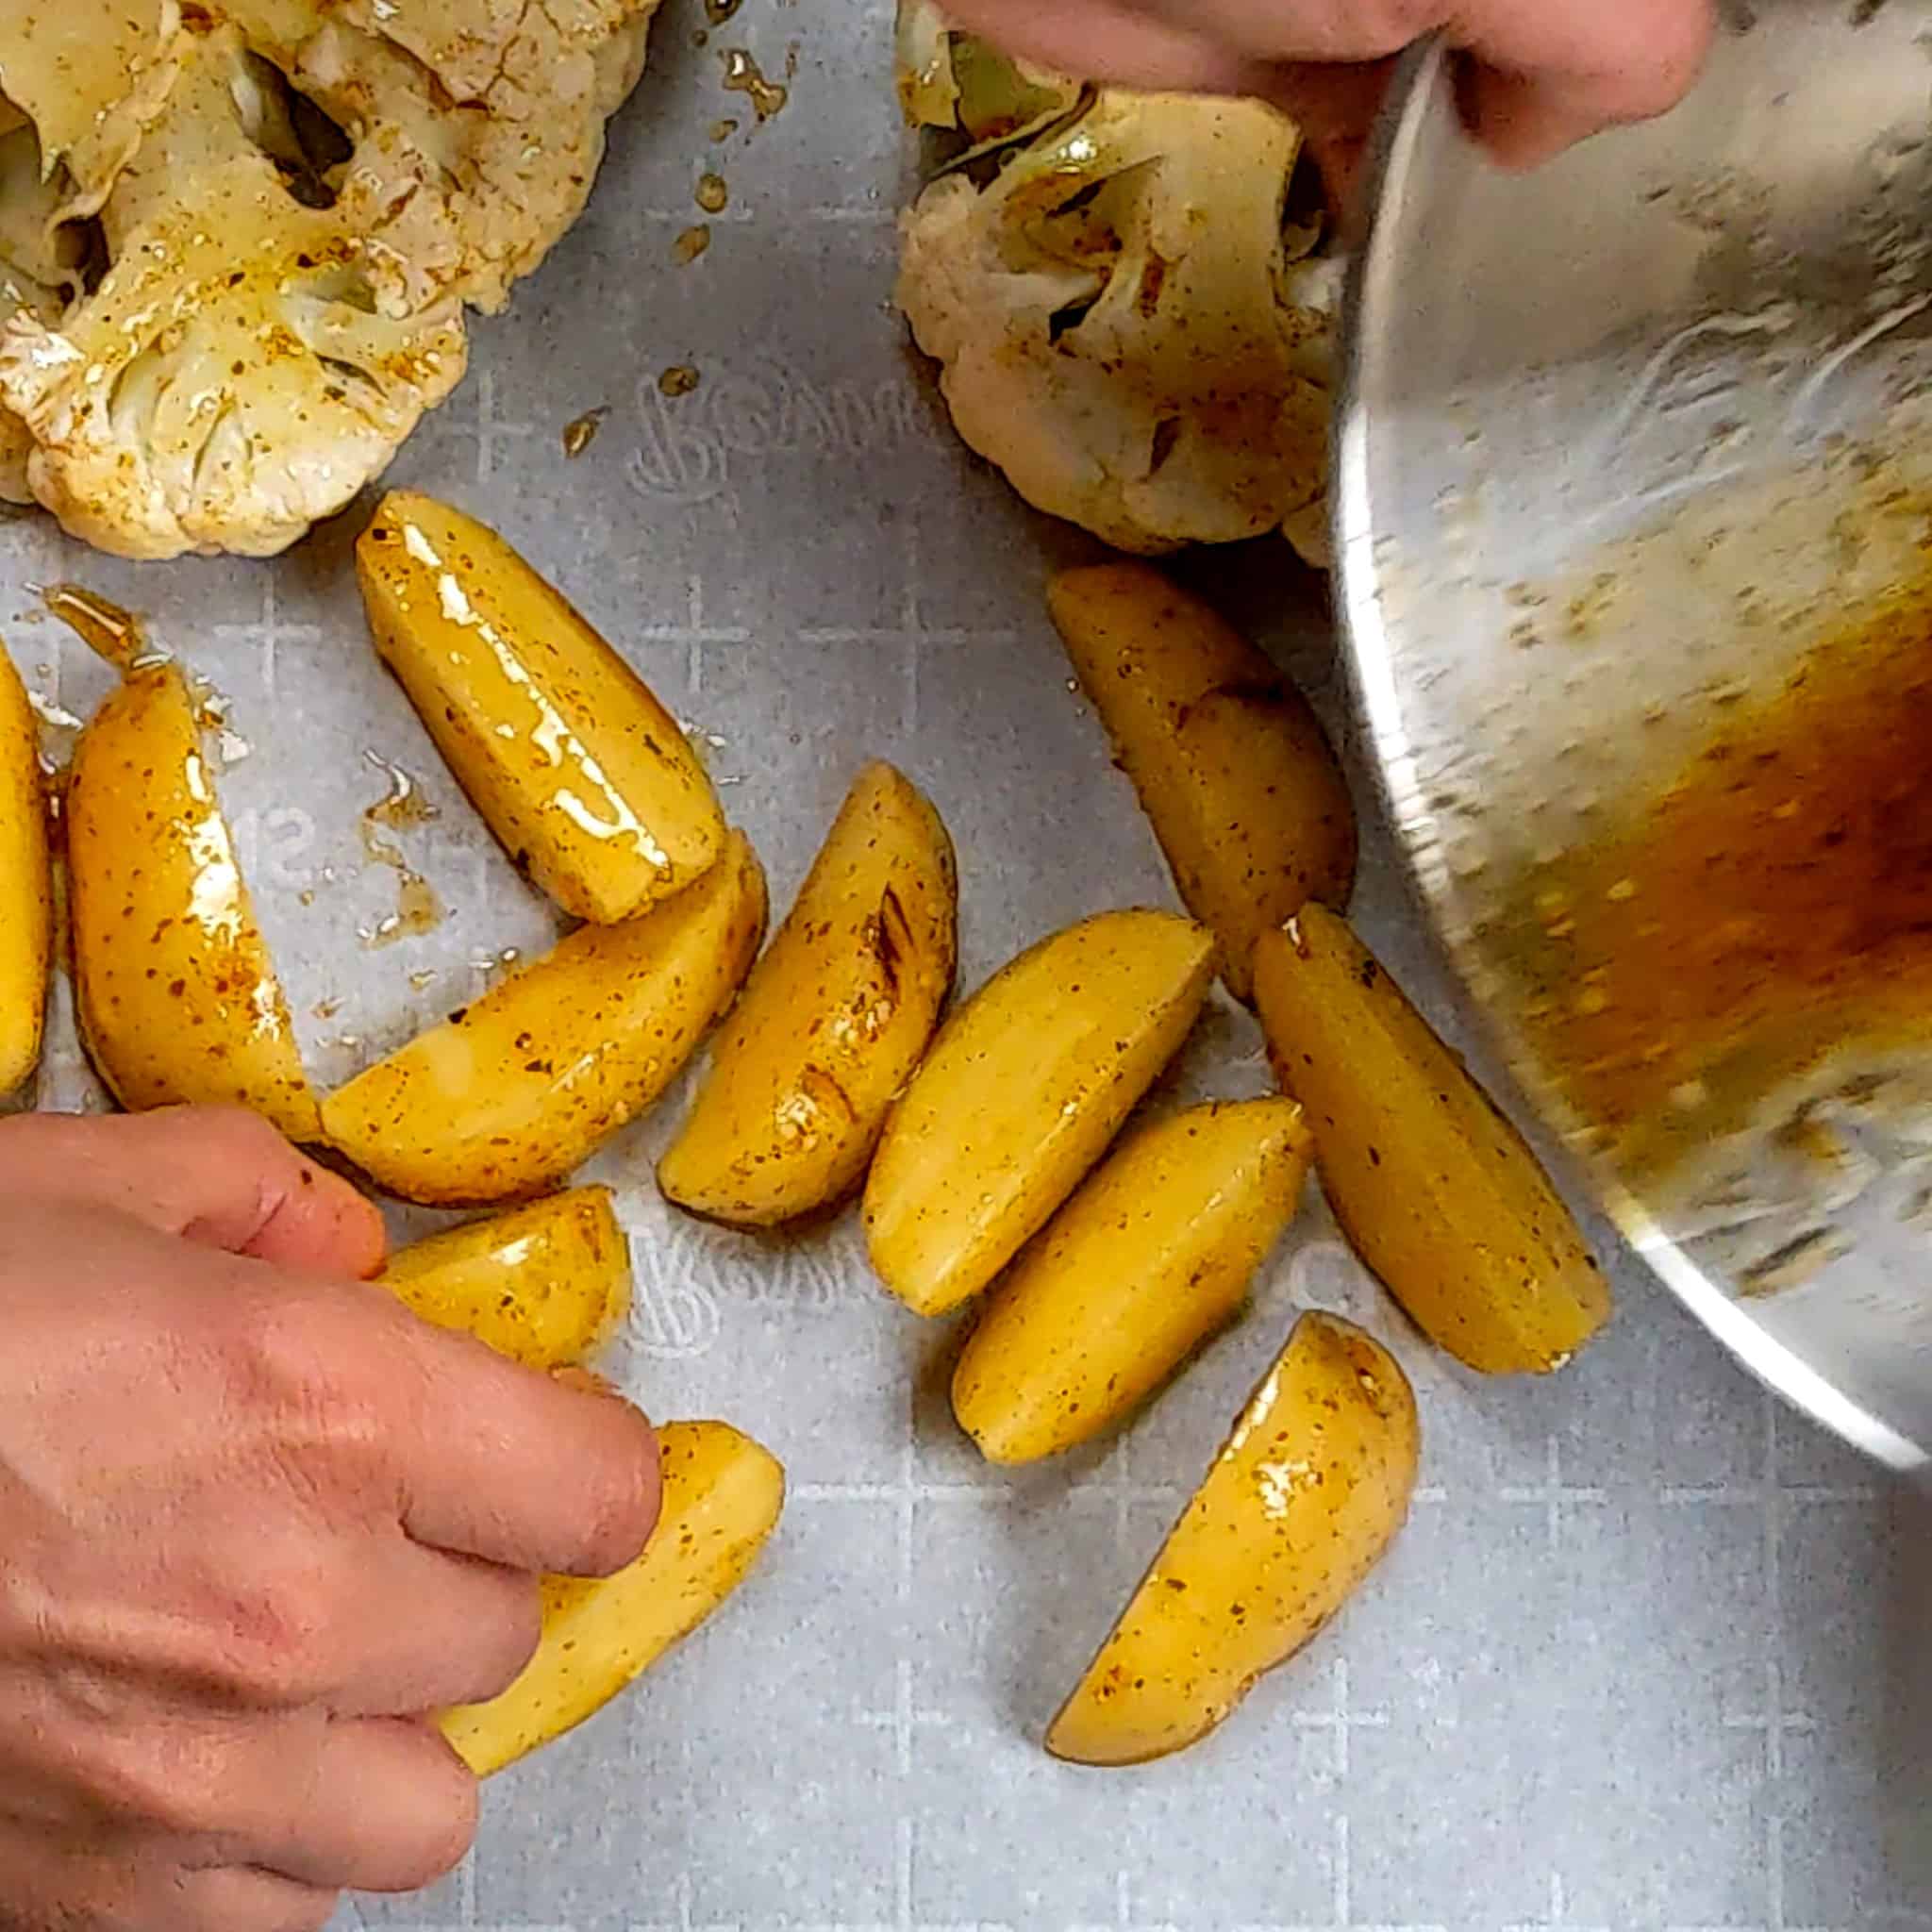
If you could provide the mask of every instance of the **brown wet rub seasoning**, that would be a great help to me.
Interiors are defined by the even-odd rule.
[[[1932,990],[1932,571],[1816,645],[1778,691],[1732,714],[1676,778],[1628,817],[1638,831],[1572,855],[1528,877],[1509,941],[1510,965],[1529,981],[1531,1035],[1573,1103],[1642,1165],[1666,1160],[1687,1134],[1704,1141],[1720,1123],[1744,1115],[1772,1087],[1849,1041],[1888,1047],[1924,1041]]]

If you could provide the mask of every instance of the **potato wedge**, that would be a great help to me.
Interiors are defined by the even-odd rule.
[[[511,1359],[541,1370],[580,1363],[609,1341],[630,1307],[632,1282],[628,1245],[616,1218],[608,1188],[579,1188],[426,1238],[396,1252],[377,1280],[424,1321],[472,1335]]]
[[[38,724],[22,678],[4,646],[0,646],[0,1095],[9,1092],[28,1079],[39,1060],[43,1030],[51,954],[52,888],[45,797],[40,764]]]
[[[718,1607],[748,1574],[783,1510],[785,1476],[780,1463],[757,1442],[722,1422],[678,1422],[658,1429],[664,1493],[659,1523],[641,1557],[615,1576],[599,1580],[551,1578],[544,1581],[542,1634],[533,1661],[506,1691],[489,1703],[446,1709],[439,1719],[445,1738],[476,1776],[487,1776],[565,1733],[599,1710]]]
[[[142,1109],[177,1103],[239,1103],[259,1113],[297,1142],[319,1140],[318,1105],[304,1071],[286,998],[269,956],[215,791],[193,699],[179,666],[165,661],[132,670],[102,704],[81,734],[74,756],[65,810],[74,974],[80,1028],[96,1070],[125,1108]]]
[[[326,1140],[383,1189],[406,1200],[442,1206],[485,1205],[543,1193],[572,1174],[603,1141],[658,1099],[733,998],[758,948],[766,915],[765,877],[748,842],[735,831],[716,866],[680,896],[622,924],[579,926],[549,952],[339,1089],[322,1104]]]
[[[1054,934],[1011,960],[948,1021],[889,1120],[864,1191],[864,1220],[872,1265],[891,1291],[918,1313],[938,1316],[980,1292],[1072,1192],[1187,1035],[1212,982],[1214,944],[1206,929],[1174,914],[1141,909],[1101,913]]]
[[[711,781],[676,722],[614,649],[498,535],[461,512],[420,494],[391,492],[357,545],[358,574],[377,651],[401,683],[477,811],[518,865],[567,912],[601,924],[625,920],[682,890],[708,868],[724,845],[726,827]]]
[[[658,1183],[668,1199],[696,1214],[736,1224],[768,1226],[797,1219],[842,1200],[861,1180],[890,1108],[926,1048],[952,984],[957,958],[957,882],[951,841],[931,804],[891,764],[873,763],[856,778],[793,907],[717,1038],[707,1075],[680,1133],[658,1165]]]
[[[1222,946],[1222,977],[1238,999],[1250,1001],[1254,942],[1312,898],[1344,908],[1353,888],[1358,844],[1354,812],[1340,763],[1316,715],[1277,665],[1209,607],[1146,564],[1121,562],[1066,571],[1049,584],[1048,606],[1081,685],[1101,717],[1121,765],[1136,787],[1189,910],[1213,929]]]
[[[1336,1614],[1384,1553],[1406,1519],[1420,1460],[1420,1431],[1412,1390],[1398,1364],[1374,1339],[1337,1316],[1313,1310],[1302,1316],[1111,1632],[1047,1733],[1046,1748],[1057,1757],[1099,1767],[1137,1764],[1185,1748],[1221,1724],[1264,1674],[1293,1656]]]
[[[956,1418],[991,1462],[1015,1465],[1058,1453],[1093,1437],[1134,1409],[1241,1309],[1254,1274],[1293,1217],[1306,1175],[1311,1143],[1296,1102],[1273,1097],[1193,1107],[1132,1134],[1083,1184],[996,1287],[957,1365],[951,1393]]]
[[[1547,1372],[1562,1366],[1607,1321],[1612,1308],[1606,1280],[1569,1211],[1522,1137],[1338,915],[1312,904],[1286,930],[1263,936],[1255,952],[1258,1008],[1279,1084],[1306,1105],[1326,1198],[1350,1243],[1430,1339],[1474,1369],[1493,1374]]]

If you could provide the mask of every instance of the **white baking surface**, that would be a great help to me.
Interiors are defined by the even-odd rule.
[[[618,1187],[638,1258],[638,1304],[617,1370],[654,1414],[728,1415],[781,1454],[792,1484],[784,1524],[740,1597],[612,1709],[488,1789],[479,1847],[457,1875],[416,1899],[350,1901],[338,1924],[455,1932],[1912,1932],[1932,1921],[1932,1522],[1865,1466],[1774,1405],[1632,1264],[1612,1332],[1547,1386],[1484,1383],[1428,1352],[1349,1257],[1315,1198],[1264,1279],[1257,1308],[1114,1446],[1012,1479],[977,1465],[944,1411],[945,1329],[919,1324],[874,1290],[851,1224],[792,1246],[741,1240],[672,1217],[649,1184],[677,1094],[592,1170]],[[1068,678],[1038,598],[1054,536],[953,442],[887,308],[905,152],[890,101],[888,12],[755,1],[698,49],[699,8],[674,0],[587,218],[501,322],[478,325],[474,375],[392,472],[494,521],[574,595],[698,732],[785,905],[857,763],[889,756],[933,791],[961,853],[966,985],[1041,932],[1091,908],[1172,898],[1156,848]],[[71,576],[149,613],[156,637],[225,691],[246,756],[225,791],[319,1078],[335,1080],[475,992],[491,958],[556,929],[492,848],[367,647],[347,562],[354,516],[278,563],[128,567],[92,558],[35,519],[0,525],[0,619],[36,691],[84,711],[105,675],[36,606],[29,586]],[[1395,1345],[1422,1397],[1427,1460],[1410,1527],[1355,1605],[1212,1740],[1173,1762],[1110,1774],[1057,1765],[1036,1741],[1301,1303],[1342,1308]],[[1191,566],[1240,611],[1276,614],[1269,635],[1336,723],[1341,683],[1311,582],[1274,549]],[[419,777],[441,816],[398,840],[450,908],[439,929],[373,951],[359,939],[395,907],[395,874],[366,858],[357,818],[385,787],[371,752]],[[1357,911],[1380,949],[1425,989],[1431,967],[1385,844],[1371,828]],[[1266,1079],[1251,1024],[1227,1008],[1203,1025],[1174,1085],[1184,1092],[1251,1092]],[[748,45],[775,77],[798,47],[790,106],[763,129],[722,85],[721,49]],[[701,260],[674,265],[699,174],[715,164],[733,197]],[[92,1098],[69,1033],[49,1056],[44,1104]],[[587,453],[564,458],[563,425],[593,407],[610,410]],[[699,370],[696,392],[666,400],[655,378],[675,363]]]

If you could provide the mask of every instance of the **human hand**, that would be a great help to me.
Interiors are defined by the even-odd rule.
[[[1423,34],[1441,28],[1468,55],[1462,83],[1465,118],[1500,162],[1516,167],[1533,166],[1595,131],[1665,111],[1686,93],[1703,63],[1716,24],[1713,0],[1064,0],[1045,8],[1028,0],[943,0],[959,25],[1054,71],[1141,87],[1260,95],[1276,100],[1299,120],[1332,179],[1350,175],[1363,146],[1394,55]]]
[[[404,1891],[430,1882],[460,1859],[475,1831],[475,1783],[424,1714],[500,1692],[533,1654],[540,1624],[535,1572],[605,1575],[637,1557],[655,1521],[658,1498],[656,1440],[639,1412],[608,1397],[566,1388],[417,1320],[362,1277],[381,1265],[384,1233],[375,1209],[246,1113],[179,1110],[117,1119],[19,1117],[0,1128],[0,1932],[297,1932],[324,1924],[341,1889]]]

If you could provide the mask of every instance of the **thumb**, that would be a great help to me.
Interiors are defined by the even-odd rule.
[[[302,1156],[267,1123],[241,1108],[173,1108],[125,1116],[21,1115],[0,1123],[0,1199],[8,1194],[58,1199],[118,1210],[161,1233],[297,1270],[366,1279],[382,1266],[387,1248],[380,1212],[347,1183]]]

